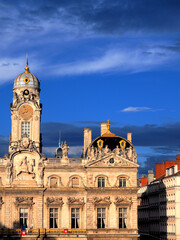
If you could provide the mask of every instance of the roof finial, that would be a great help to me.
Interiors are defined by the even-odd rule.
[[[107,128],[109,131],[110,127],[110,124],[108,119],[107,124]]]
[[[28,53],[26,53],[26,62],[25,73],[29,73],[30,71],[29,72],[28,59]]]

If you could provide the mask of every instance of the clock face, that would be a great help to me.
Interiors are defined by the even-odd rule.
[[[30,119],[32,117],[33,113],[33,108],[29,105],[22,105],[19,110],[19,113],[22,118],[26,120]]]

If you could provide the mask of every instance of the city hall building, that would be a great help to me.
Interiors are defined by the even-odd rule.
[[[88,128],[84,128],[84,150],[80,158],[69,158],[68,155],[69,146],[66,142],[59,147],[56,152],[55,158],[47,158],[42,152],[42,146],[40,130],[41,116],[42,107],[39,96],[40,92],[40,83],[36,76],[30,72],[28,65],[27,65],[24,72],[16,77],[13,83],[13,100],[10,107],[12,124],[9,145],[9,152],[0,159],[0,239],[20,239],[20,226],[25,226],[27,235],[21,237],[28,239],[66,239],[70,240],[80,238],[83,240],[109,239],[118,240],[134,240],[138,238],[137,215],[137,156],[136,151],[131,141],[131,133],[127,133],[127,139],[111,133],[109,121],[101,124],[100,136],[92,141],[92,131]]]

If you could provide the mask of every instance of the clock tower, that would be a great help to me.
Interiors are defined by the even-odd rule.
[[[40,94],[40,85],[39,81],[35,75],[30,72],[28,62],[25,68],[25,72],[22,73],[17,76],[13,83],[13,101],[11,104],[11,113],[12,125],[10,138],[9,151],[10,154],[15,151],[24,150],[35,151],[41,153],[41,143],[40,126],[42,106],[40,103],[39,92]]]

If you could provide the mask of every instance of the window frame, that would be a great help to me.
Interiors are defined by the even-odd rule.
[[[49,223],[49,229],[58,229],[59,227],[59,219],[60,215],[59,212],[59,208],[54,206],[50,206],[48,209]],[[57,214],[57,218],[52,217],[50,216],[51,212],[51,209],[57,209],[57,212],[53,213],[55,212],[51,213],[54,214],[56,213]],[[53,219],[57,219],[57,227],[54,227],[54,221],[56,220],[53,220],[53,227],[51,227],[51,217]]]
[[[119,188],[121,188],[127,187],[127,178],[125,177],[119,177],[119,186],[118,184]],[[121,183],[121,184],[120,185],[120,183]]]
[[[71,229],[80,229],[81,225],[81,208],[79,207],[71,207],[70,213],[71,217],[71,224],[70,222],[71,226]],[[76,223],[77,225],[76,220],[78,219],[79,221],[79,227],[77,227],[77,226]],[[72,224],[73,226],[73,219],[75,219],[75,225],[73,228]],[[75,217],[72,216],[73,213],[72,210],[75,210],[74,215],[75,213]],[[76,218],[77,214],[79,216],[77,219],[77,216]],[[78,209],[78,213],[77,212]]]
[[[128,208],[123,206],[121,207],[119,207],[118,210],[118,228],[121,229],[128,229]],[[126,227],[122,226],[121,228],[120,225],[120,219],[122,219],[121,224],[124,225],[122,224],[126,225]],[[120,208],[122,210],[120,213]],[[121,213],[121,217],[120,215]],[[125,210],[127,211],[124,211]],[[124,216],[125,215],[127,216]]]
[[[105,177],[101,176],[99,178],[98,176],[97,183],[97,187],[100,188],[104,188],[106,185]]]
[[[98,208],[97,206],[96,213],[96,228],[99,229],[103,229],[107,228],[107,209],[108,208],[104,207],[99,206]],[[102,226],[98,227],[98,221],[99,223],[98,219],[100,219],[100,225]],[[103,220],[104,220],[104,227],[102,227],[103,223]],[[98,217],[98,213],[100,213],[100,217]],[[103,219],[103,217],[103,213],[105,216]],[[97,211],[100,210],[99,212]],[[104,209],[104,213],[103,212]]]
[[[23,206],[19,208],[19,222],[20,228],[22,224],[22,226],[25,224],[24,221],[26,219],[25,223],[26,221],[26,228],[28,228],[29,222],[29,208],[27,207],[23,207]],[[27,212],[23,212],[21,213],[21,210],[27,210]],[[24,214],[27,214],[27,217],[24,216]],[[23,223],[21,224],[21,218],[22,220]],[[23,214],[22,218],[21,215],[22,214]]]
[[[23,138],[25,134],[27,134],[25,135],[29,138],[31,138],[31,122],[29,121],[21,121],[21,135],[20,133],[21,137],[22,138]],[[26,126],[27,125],[29,126]]]

